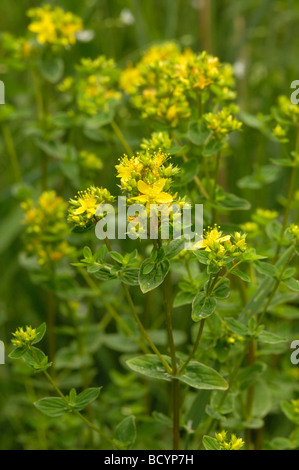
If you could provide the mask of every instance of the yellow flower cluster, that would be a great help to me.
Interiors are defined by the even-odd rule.
[[[220,447],[220,450],[240,450],[242,446],[243,448],[244,442],[242,438],[237,438],[235,434],[232,434],[229,440],[227,438],[227,431],[223,431],[219,433],[216,433],[216,439]]]
[[[193,245],[193,249],[203,249],[206,251],[210,252],[215,261],[218,262],[222,260],[226,257],[232,256],[237,257],[242,253],[244,253],[247,249],[246,239],[246,235],[235,231],[234,235],[228,235],[222,236],[222,232],[219,226],[215,226],[212,228],[210,227],[206,230],[204,230],[204,234],[202,240],[198,241]]]
[[[169,189],[171,182],[171,178],[177,174],[179,169],[168,162],[169,156],[160,150],[157,152],[151,153],[149,150],[144,153],[137,153],[136,156],[128,157],[126,155],[119,160],[119,163],[115,167],[117,171],[117,177],[120,178],[121,188],[127,193],[129,193],[133,196],[155,194],[156,198],[162,191],[162,189],[167,191]]]
[[[110,203],[114,201],[114,198],[107,189],[92,186],[83,191],[79,191],[75,197],[69,201],[70,205],[68,212],[68,222],[74,223],[76,226],[84,228],[90,224],[97,221],[96,214],[97,207],[101,204],[106,203]]]
[[[198,55],[188,49],[181,52],[178,46],[172,42],[151,47],[143,56],[136,66],[129,65],[122,73],[120,79],[120,86],[127,94],[131,96],[132,104],[141,111],[142,118],[154,118],[173,127],[191,116],[191,106],[198,106],[199,101],[203,104],[209,97],[216,98],[218,103],[235,98],[233,90],[234,81],[232,68],[228,65],[219,63],[219,59],[204,52]]]
[[[35,34],[37,42],[43,45],[46,44],[61,47],[68,47],[76,43],[76,34],[83,29],[82,20],[71,12],[65,12],[61,7],[53,7],[49,5],[44,5],[43,7],[33,8],[28,11],[28,15],[31,19],[31,22],[28,27],[29,31]]]
[[[25,330],[21,327],[19,327],[13,335],[15,339],[11,340],[12,344],[17,347],[27,346],[31,344],[36,339],[37,335],[36,329],[34,329],[30,326],[26,326]]]
[[[113,59],[108,59],[104,56],[99,56],[95,60],[82,58],[80,64],[76,67],[77,73],[76,78],[66,77],[61,84],[57,87],[60,92],[65,93],[72,92],[75,96],[76,103],[79,110],[84,113],[91,116],[96,114],[100,111],[108,112],[114,105],[118,103],[121,98],[121,92],[117,90],[118,84],[119,71],[116,67]]]
[[[44,191],[41,195],[36,205],[31,198],[21,204],[22,209],[24,210],[25,216],[24,223],[26,226],[25,238],[26,242],[26,250],[28,254],[37,256],[39,264],[43,266],[51,266],[65,256],[71,256],[74,250],[65,239],[69,232],[68,226],[65,219],[67,205],[64,200],[56,195],[55,191]]]
[[[233,113],[237,112],[237,108],[233,107],[226,107],[217,113],[213,113],[211,112],[203,115],[203,118],[206,123],[207,127],[210,131],[213,136],[217,139],[222,139],[230,133],[238,130],[242,127],[242,123],[233,117]]]

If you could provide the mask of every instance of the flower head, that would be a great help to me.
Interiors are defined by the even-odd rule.
[[[80,227],[84,227],[93,221],[96,222],[96,211],[99,205],[103,203],[109,203],[114,201],[114,198],[107,189],[92,186],[83,191],[79,191],[75,197],[69,201],[70,204],[67,221],[71,222]]]
[[[242,438],[237,438],[235,434],[231,435],[230,439],[227,438],[227,431],[223,431],[219,433],[216,433],[216,439],[220,447],[220,450],[240,450],[242,446],[243,448],[244,442]]]
[[[30,326],[26,326],[25,330],[21,327],[18,328],[14,334],[13,332],[14,339],[11,340],[12,344],[17,347],[27,346],[32,344],[32,342],[36,339],[37,335],[36,329],[34,329]]]
[[[59,7],[53,7],[49,5],[44,5],[46,6],[30,9],[27,14],[31,18],[31,22],[28,27],[29,31],[36,34],[36,41],[42,45],[48,44],[57,47],[68,47],[76,43],[76,33],[83,29],[82,20],[71,12],[66,12]]]

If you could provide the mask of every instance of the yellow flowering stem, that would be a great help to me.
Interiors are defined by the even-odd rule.
[[[119,127],[115,121],[116,120],[111,120],[110,124],[116,135],[123,146],[125,150],[128,154],[129,156],[133,156],[133,151],[132,149],[125,138]]]
[[[10,130],[8,126],[4,121],[2,124],[2,131],[7,150],[8,154],[10,158],[12,167],[13,169],[15,180],[18,184],[22,182],[22,175],[17,155],[13,139]]]
[[[104,439],[112,445],[117,448],[120,449],[117,445],[118,444],[111,439],[104,433],[92,423],[82,414],[78,411],[76,410],[72,410],[74,414],[76,414],[84,423],[88,425],[89,428],[98,433],[100,437]],[[45,370],[43,370],[44,375],[53,387],[56,392],[65,402],[68,406],[68,401],[64,394],[63,393],[57,385],[49,373]],[[40,365],[42,365],[41,364],[37,356],[34,351],[30,346],[29,349],[36,362]]]

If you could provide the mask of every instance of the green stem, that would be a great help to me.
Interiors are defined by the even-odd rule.
[[[121,130],[117,124],[113,119],[110,123],[112,128],[122,145],[129,156],[133,156],[133,151],[132,149],[125,138]]]
[[[13,170],[14,174],[15,181],[19,183],[23,182],[22,181],[22,175],[14,143],[10,130],[7,124],[3,122],[2,125],[2,130],[6,146]]]
[[[192,350],[189,355],[186,361],[180,369],[179,368],[178,374],[181,375],[184,371],[194,356],[197,350],[201,339],[204,326],[205,322],[205,319],[202,319],[199,326],[197,337]]]
[[[146,340],[153,351],[159,358],[163,365],[166,371],[170,374],[172,374],[172,370],[169,366],[169,365],[163,357],[162,355],[150,338],[140,319],[135,306],[127,285],[126,284],[122,284],[129,304],[135,320],[143,337]]]
[[[162,363],[166,371],[170,374],[172,374],[172,370],[167,362],[162,355],[149,336],[140,319],[135,306],[128,287],[125,283],[122,283],[122,287],[124,291],[136,323],[139,328],[140,332],[153,351],[158,357]],[[109,241],[106,237],[105,242],[107,247],[109,251],[112,251]]]

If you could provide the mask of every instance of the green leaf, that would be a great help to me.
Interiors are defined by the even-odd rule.
[[[205,450],[220,450],[220,446],[217,440],[216,439],[209,436],[204,436],[203,439],[203,443]]]
[[[214,311],[216,307],[217,302],[215,298],[213,297],[207,297],[204,293],[201,293],[197,294],[193,301],[192,306],[192,320],[196,322],[200,321],[201,319],[209,317]]]
[[[112,259],[119,263],[119,264],[123,264],[123,256],[121,254],[114,251],[110,251],[109,253]]]
[[[209,252],[201,250],[195,250],[197,251],[193,251],[193,253],[199,261],[201,263],[207,265],[209,261]]]
[[[181,291],[176,296],[173,303],[173,307],[175,308],[190,304],[193,302],[194,297],[194,293]]]
[[[87,246],[86,245],[83,249],[83,255],[85,259],[92,259],[93,257],[91,249]]]
[[[142,264],[140,268],[139,275],[139,284],[142,292],[145,293],[154,289],[160,285],[163,281],[167,274],[169,270],[169,261],[165,260],[156,264],[153,269],[149,272],[145,272],[148,267],[149,263],[152,263],[152,261],[147,259]]]
[[[27,351],[27,347],[25,346],[21,346],[23,347],[18,347],[14,349],[10,352],[9,357],[13,359],[18,359],[22,357],[26,352]]]
[[[264,275],[270,277],[274,278],[277,274],[277,268],[273,265],[269,263],[259,261],[255,261],[254,264],[254,265],[259,273]]]
[[[295,410],[292,404],[286,401],[283,401],[281,404],[281,408],[286,417],[292,422],[298,426],[299,426],[299,414],[295,412]]]
[[[127,449],[131,448],[134,443],[136,439],[136,430],[135,417],[133,416],[128,416],[117,425],[115,432],[115,436],[114,436],[117,443],[118,444],[120,444],[123,449]]]
[[[166,372],[164,367],[159,358],[155,355],[148,354],[146,355],[140,356],[127,360],[126,362],[129,368],[136,372],[146,376],[150,378],[169,381],[171,380],[171,376]],[[167,363],[171,366],[171,360],[169,356],[162,355]]]
[[[299,292],[299,280],[297,280],[294,278],[288,278],[290,279],[286,279],[283,281],[286,286],[291,290],[297,292]]]
[[[78,410],[79,411],[83,409],[98,398],[99,395],[102,387],[97,387],[99,388],[90,388],[83,391],[77,395],[75,404],[74,409]]]
[[[124,271],[121,272],[120,277],[121,281],[128,285],[135,286],[139,284],[138,275],[139,277],[139,269],[135,268],[129,268]]]
[[[165,257],[168,259],[170,259],[176,256],[184,250],[186,241],[184,238],[178,238],[180,239],[175,239],[171,241],[170,242],[166,248],[165,253]]]
[[[214,390],[225,390],[228,388],[228,384],[222,376],[215,370],[203,364],[198,362],[192,361],[187,366],[183,374],[177,376],[177,379],[184,383],[185,383],[192,387],[197,389]]]
[[[225,321],[230,330],[232,331],[239,336],[243,337],[244,338],[248,338],[251,336],[250,332],[246,326],[242,323],[234,318],[230,317],[226,317],[228,318],[225,318]]]
[[[217,200],[217,206],[224,209],[229,210],[249,210],[251,206],[251,204],[246,200],[235,195],[236,194],[229,193],[225,193],[223,197],[219,200]]]
[[[235,268],[234,268],[230,270],[230,273],[238,277],[244,281],[246,282],[250,282],[251,280],[249,276],[245,273],[239,269]]]
[[[230,292],[230,283],[229,279],[224,279],[213,291],[213,295],[217,298],[226,298],[229,296]]]
[[[57,417],[62,415],[69,411],[70,411],[68,406],[64,399],[59,397],[47,398],[47,397],[39,400],[34,403],[34,406],[40,411],[44,414],[50,417]]]
[[[48,362],[48,358],[40,349],[33,347],[31,352],[28,348],[27,350],[23,356],[24,362],[25,360],[26,365],[32,368],[37,371],[43,371],[47,369],[52,365]]]
[[[258,336],[258,340],[263,343],[274,344],[276,344],[288,341],[288,339],[280,336],[271,332],[266,331],[262,331]]]
[[[205,147],[202,152],[202,155],[205,157],[209,157],[214,155],[219,152],[222,148],[224,144],[224,142],[216,139],[210,139]]]
[[[35,344],[41,341],[44,336],[46,332],[46,328],[47,328],[46,324],[44,321],[37,329],[36,327],[36,332],[37,336],[36,337],[32,343],[33,344]]]
[[[76,390],[73,387],[70,391],[69,396],[69,403],[71,407],[72,405],[72,407],[76,404],[77,394]]]

